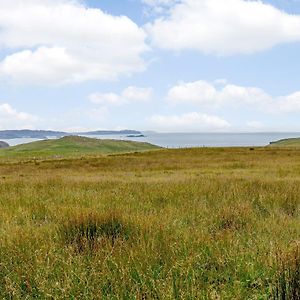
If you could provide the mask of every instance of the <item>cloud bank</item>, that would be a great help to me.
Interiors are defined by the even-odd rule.
[[[224,85],[220,87],[220,83],[212,83],[202,80],[192,82],[180,82],[176,85],[170,88],[167,95],[168,102],[176,105],[181,104],[194,104],[198,106],[209,108],[218,109],[226,107],[237,108],[251,108],[262,112],[278,114],[281,113],[300,113],[300,91],[298,91],[289,95],[273,97],[262,89],[255,87],[245,87],[227,83],[224,81]]]
[[[152,88],[142,88],[133,86],[129,86],[129,87],[125,89],[120,93],[122,94],[110,93],[96,93],[92,94],[89,96],[89,100],[93,103],[103,105],[110,105],[117,106],[125,104],[141,102],[146,102],[150,100],[152,96],[153,90],[152,92]]]
[[[145,32],[126,16],[113,16],[98,9],[89,8],[74,0],[1,0],[0,5],[0,49],[8,50],[12,53],[6,56],[0,63],[0,75],[14,82],[25,84],[58,84],[82,82],[88,80],[113,80],[122,75],[128,75],[145,69],[145,63],[142,56],[148,49],[145,40],[146,36]]]
[[[167,132],[192,132],[215,131],[226,131],[231,126],[229,122],[217,116],[205,114],[197,112],[188,113],[179,115],[155,115],[149,118],[148,122],[151,128],[162,131]]]
[[[26,128],[32,128],[35,123],[39,120],[39,118],[33,115],[24,112],[20,112],[13,108],[10,104],[6,103],[2,103],[1,105],[0,103],[0,119],[1,121],[0,126],[0,130],[8,129],[12,129],[17,128],[15,129]]]
[[[223,56],[227,55],[246,54],[250,54],[269,49],[279,44],[300,41],[300,16],[288,14],[272,6],[261,1],[229,0],[224,1],[216,0],[183,0],[171,9],[168,14],[155,20],[153,23],[147,25],[146,28],[154,46],[165,49],[178,50],[190,49],[199,51],[206,54],[213,54]],[[147,1],[153,4],[160,1]]]

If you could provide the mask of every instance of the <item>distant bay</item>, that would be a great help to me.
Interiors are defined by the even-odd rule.
[[[129,137],[126,135],[115,134],[107,135],[83,135],[89,137],[103,139],[115,139],[139,141],[144,142],[148,142],[162,147],[171,148],[202,147],[232,147],[255,146],[267,146],[270,142],[282,139],[300,137],[300,133],[291,132],[289,133],[216,133],[151,133],[146,132],[144,137]],[[42,139],[26,138],[18,138],[14,139],[2,139],[11,146],[27,143]]]

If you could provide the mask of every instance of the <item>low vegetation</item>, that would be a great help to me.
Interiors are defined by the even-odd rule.
[[[1,141],[0,142],[0,148],[8,148],[9,146],[9,144],[5,142]]]
[[[0,298],[7,299],[268,299],[299,299],[300,177],[300,152],[295,148],[210,148],[165,150],[111,155],[69,156],[63,159],[58,158],[46,159],[42,156],[34,160],[15,156],[13,160],[3,158],[0,162]],[[51,149],[48,153],[58,153]]]
[[[288,139],[285,139],[270,143],[270,146],[275,147],[287,147],[296,148],[294,147],[300,148],[300,138],[292,138]]]
[[[63,242],[67,245],[71,245],[75,251],[80,253],[85,252],[95,252],[99,250],[99,248],[108,243],[114,246],[117,241],[127,241],[128,239],[133,237],[135,228],[127,224],[117,215],[114,213],[104,215],[100,215],[93,213],[86,215],[81,214],[66,221],[61,228],[61,235]]]
[[[283,255],[279,256],[278,262],[279,268],[277,272],[277,281],[275,285],[274,284],[274,289],[272,295],[274,299],[300,299],[300,245],[298,244],[292,249]]]
[[[51,139],[24,144],[0,150],[0,158],[10,159],[11,158],[59,158],[79,156],[82,155],[105,154],[121,153],[139,151],[158,149],[160,147],[146,143],[129,141],[111,140],[103,140],[78,136],[68,136],[58,139]]]

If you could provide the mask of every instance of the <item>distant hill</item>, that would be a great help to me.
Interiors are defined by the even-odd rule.
[[[0,131],[0,139],[5,139],[24,138],[37,138],[56,137],[61,137],[67,135],[69,135],[65,132],[55,131],[35,130],[2,130],[4,131]]]
[[[0,157],[11,158],[18,157],[16,158],[50,157],[54,157],[56,158],[70,156],[74,156],[86,154],[106,154],[121,153],[150,150],[159,149],[160,147],[147,143],[135,142],[130,141],[108,140],[97,139],[75,136],[68,136],[58,139],[46,140],[15,146],[0,150]]]
[[[278,141],[272,142],[271,142],[269,146],[274,147],[300,147],[300,138],[291,138],[289,139],[283,139]]]
[[[9,146],[10,145],[5,142],[1,141],[0,142],[0,148],[8,148]]]
[[[0,131],[0,139],[5,139],[26,138],[31,138],[44,139],[48,137],[60,137],[74,135],[109,135],[118,134],[122,135],[135,134],[141,134],[141,132],[133,130],[110,131],[100,131],[80,132],[76,132],[74,133],[58,131],[38,130],[2,130],[4,131]]]

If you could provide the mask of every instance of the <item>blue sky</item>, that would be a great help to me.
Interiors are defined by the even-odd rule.
[[[0,7],[0,129],[19,129],[23,128],[65,130],[122,129],[154,130],[163,132],[258,131],[300,131],[300,1],[294,0],[253,1],[235,0],[102,0],[73,1],[69,0],[2,0]]]

